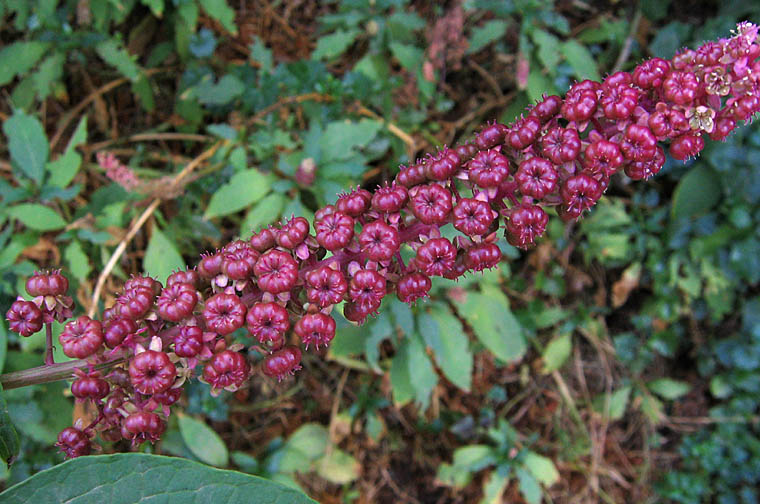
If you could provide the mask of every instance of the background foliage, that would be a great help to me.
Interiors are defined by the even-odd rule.
[[[435,284],[430,301],[412,307],[387,299],[379,316],[360,329],[343,320],[329,353],[309,357],[297,379],[276,383],[256,378],[245,391],[213,398],[204,384],[190,385],[163,441],[148,450],[259,475],[301,488],[320,502],[418,501],[551,502],[595,501],[756,502],[760,471],[759,403],[760,371],[760,225],[760,130],[755,126],[740,129],[724,143],[710,143],[700,159],[686,164],[671,161],[652,182],[632,184],[621,176],[589,217],[568,227],[553,218],[548,238],[525,254],[500,241],[509,261],[487,274]],[[397,166],[439,146],[465,138],[487,119],[509,121],[544,93],[560,93],[576,79],[597,78],[651,56],[670,57],[680,47],[723,36],[741,19],[760,22],[760,9],[752,2],[705,3],[676,0],[635,5],[469,0],[459,3],[342,0],[331,2],[227,2],[220,0],[6,1],[0,3],[0,84],[3,88],[0,184],[0,306],[10,306],[26,277],[38,267],[66,267],[82,311],[107,307],[129,273],[145,271],[163,280],[173,268],[196,264],[198,254],[291,214],[307,216],[357,183],[371,189],[394,175]],[[92,413],[71,401],[65,382],[4,391],[10,418],[20,433],[21,456],[2,476],[7,487],[62,461],[51,447],[58,430]],[[22,339],[7,333],[0,322],[0,368],[8,372],[40,364],[44,336]],[[93,299],[100,273],[139,215],[156,197],[161,200]],[[96,154],[112,152],[123,166],[110,173]],[[202,152],[214,153],[188,176],[178,174]],[[316,167],[312,181],[301,172],[307,161]]]

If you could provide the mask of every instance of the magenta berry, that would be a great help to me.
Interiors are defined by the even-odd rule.
[[[437,184],[429,184],[431,185],[417,186],[410,191],[410,203],[411,209],[414,214],[422,223],[430,225],[437,224],[435,225],[443,224],[447,219],[452,209],[451,194],[448,190]]]
[[[110,387],[106,381],[98,377],[92,376],[84,376],[76,379],[72,384],[71,389],[72,393],[76,399],[98,401],[104,398],[110,392]]]
[[[505,156],[495,150],[488,150],[477,153],[473,159],[467,164],[469,178],[478,186],[484,188],[489,188],[498,187],[501,182],[509,175],[509,162]]]
[[[400,211],[405,205],[408,199],[408,190],[402,185],[394,185],[379,187],[372,197],[371,204],[373,210],[383,213],[395,213]]]
[[[125,284],[124,293],[117,299],[118,309],[118,313],[122,316],[136,320],[145,316],[153,306],[155,294],[152,289],[142,286],[137,286],[127,289]]]
[[[305,275],[307,300],[323,308],[340,302],[347,291],[348,287],[346,280],[343,274],[339,271],[326,266],[323,266],[309,272]]]
[[[598,84],[587,80],[572,86],[568,92],[562,105],[561,110],[562,116],[569,121],[582,122],[589,120],[596,110],[597,102],[598,101],[596,91]]]
[[[83,315],[72,321],[67,323],[59,337],[59,341],[61,344],[65,355],[72,358],[84,359],[92,355],[99,349],[103,343],[102,327],[100,322]]]
[[[453,209],[452,214],[453,224],[456,229],[469,236],[476,236],[484,234],[488,232],[494,219],[494,214],[489,204],[483,201],[471,198],[462,198]]]
[[[198,265],[198,272],[201,277],[207,279],[213,278],[222,273],[221,267],[222,269],[223,258],[220,252],[218,251],[212,254],[204,255]]]
[[[200,281],[200,277],[195,269],[191,269],[187,270],[183,270],[177,271],[169,275],[167,279],[166,286],[168,287],[178,283],[187,284],[194,288],[198,287]]]
[[[633,75],[633,83],[644,90],[659,87],[662,83],[670,70],[670,63],[660,58],[653,58],[642,63],[635,68]]]
[[[569,178],[563,185],[560,190],[560,194],[565,208],[570,216],[576,218],[580,216],[582,212],[592,207],[598,201],[602,194],[602,188],[599,182],[593,178],[585,174],[581,174]]]
[[[665,160],[665,155],[663,149],[657,145],[655,157],[647,161],[635,161],[626,165],[625,168],[625,172],[631,179],[636,180],[646,179],[658,173],[664,164]]]
[[[483,150],[490,149],[504,142],[506,134],[508,133],[508,127],[499,123],[495,123],[485,127],[475,138],[475,143],[478,149]]]
[[[363,189],[357,188],[357,189],[347,194],[341,195],[338,199],[335,206],[336,206],[337,210],[351,217],[357,217],[365,212],[369,207],[372,196],[369,192]]]
[[[28,337],[42,329],[43,323],[43,314],[36,304],[32,302],[19,299],[13,303],[6,314],[6,318],[9,323],[9,329],[25,337]]]
[[[207,300],[202,314],[208,329],[222,335],[226,335],[231,333],[243,326],[246,314],[246,307],[237,295],[224,293],[218,293]]]
[[[419,248],[415,257],[415,263],[419,271],[429,276],[443,276],[445,272],[453,268],[456,260],[457,250],[447,238],[435,238],[428,241]]]
[[[493,243],[480,243],[467,250],[464,257],[464,264],[469,270],[476,271],[481,271],[485,269],[490,269],[498,265],[501,259],[501,252],[498,246]]]
[[[276,236],[272,229],[268,228],[264,228],[258,233],[253,234],[250,239],[249,242],[254,249],[261,253],[262,253],[271,248],[275,245],[276,241]]]
[[[153,442],[157,441],[166,429],[166,423],[155,413],[142,411],[131,414],[124,419],[121,429],[121,433],[123,438],[132,440],[134,444],[139,444],[146,441]]]
[[[544,232],[548,221],[548,215],[540,206],[531,204],[523,204],[510,210],[508,217],[507,224],[506,236],[509,243],[514,246],[525,249],[533,245],[536,238],[540,237]]]
[[[427,178],[434,180],[443,181],[449,179],[459,167],[461,163],[461,159],[455,150],[445,147],[434,156],[432,156],[426,160],[424,165]]]
[[[538,137],[541,126],[541,122],[539,118],[530,115],[519,120],[510,128],[506,138],[508,144],[515,150],[521,150],[526,148],[534,142]]]
[[[264,291],[274,294],[286,292],[293,288],[298,278],[298,265],[291,255],[280,250],[273,249],[267,252],[259,258],[254,268],[259,288]]]
[[[555,117],[560,112],[562,104],[562,100],[559,96],[553,95],[548,96],[544,96],[542,100],[535,105],[530,111],[530,115],[537,117],[542,124],[544,124]]]
[[[577,131],[573,129],[556,126],[548,131],[541,139],[541,147],[543,155],[555,164],[560,164],[575,160],[580,152],[581,148],[581,142]]]
[[[690,157],[696,157],[700,151],[704,148],[704,142],[701,136],[690,134],[685,134],[673,140],[668,151],[674,159],[682,161],[687,159]]]
[[[321,313],[305,314],[294,326],[294,332],[298,335],[302,342],[307,348],[312,344],[317,348],[328,345],[335,335],[336,325],[334,320],[331,316]]]
[[[276,303],[271,302],[269,303],[255,303],[248,311],[246,317],[246,322],[249,333],[261,343],[268,343],[278,347],[284,342],[284,335],[290,326],[288,312],[284,307]]]
[[[75,427],[67,427],[58,434],[56,445],[64,454],[67,459],[75,458],[81,456],[90,455],[92,448],[91,440],[82,430]]]
[[[413,303],[418,299],[426,297],[431,288],[432,284],[431,279],[425,274],[418,272],[412,272],[401,277],[397,284],[396,290],[398,298],[403,302],[408,303]]]
[[[398,252],[400,245],[400,239],[399,232],[391,226],[380,220],[376,220],[364,226],[358,238],[362,253],[370,260],[378,262],[389,261]]]
[[[27,280],[25,286],[27,291],[30,295],[35,297],[40,296],[55,296],[64,295],[68,291],[69,283],[66,277],[62,274],[60,270],[55,270],[48,272],[37,272]]]
[[[539,199],[552,192],[556,189],[558,177],[556,170],[551,162],[541,157],[536,156],[526,159],[521,163],[515,176],[515,179],[519,185],[520,191],[524,195]]]
[[[281,380],[288,375],[293,373],[301,368],[300,364],[302,356],[301,350],[297,347],[293,346],[287,346],[266,357],[262,365],[262,372],[267,376]]]
[[[226,389],[233,391],[239,388],[247,380],[250,375],[250,364],[244,355],[230,350],[225,350],[214,355],[212,359],[203,367],[203,379],[216,390]]]
[[[609,177],[616,172],[617,169],[623,165],[624,158],[620,149],[616,143],[602,139],[600,139],[591,143],[585,150],[583,162],[584,170],[593,176],[604,176]]]
[[[122,343],[128,335],[135,333],[138,329],[138,325],[133,319],[125,317],[115,317],[107,322],[103,330],[103,338],[106,345],[109,348],[113,349]]]
[[[370,306],[379,305],[381,300],[386,295],[386,279],[378,272],[374,270],[362,269],[355,273],[349,284],[348,291],[349,298],[354,302],[360,305]]]
[[[302,217],[295,217],[284,224],[278,233],[276,239],[277,244],[286,249],[294,249],[303,242],[308,235],[310,227],[308,221]]]
[[[191,358],[195,357],[201,353],[204,344],[203,337],[203,330],[197,326],[182,326],[174,337],[174,351],[178,357]]]
[[[149,395],[164,391],[170,388],[173,384],[175,380],[177,372],[175,365],[173,364],[166,353],[152,350],[146,350],[136,355],[131,361],[129,365],[129,373],[131,382],[135,390],[145,395]]]
[[[221,272],[230,279],[242,281],[252,276],[255,264],[260,255],[253,247],[250,243],[240,240],[236,240],[225,246],[220,252],[221,258]]]
[[[315,223],[316,239],[319,245],[330,251],[334,251],[347,246],[350,242],[354,235],[354,219],[348,215],[340,211],[334,211],[318,217]]]
[[[157,310],[160,317],[168,321],[174,322],[178,322],[192,315],[194,309],[198,300],[198,294],[194,287],[188,284],[182,283],[175,283],[164,288],[161,294],[156,301]]]
[[[665,97],[669,100],[678,105],[685,106],[691,104],[697,98],[699,90],[699,83],[695,75],[689,72],[673,71],[664,80],[662,86]]]

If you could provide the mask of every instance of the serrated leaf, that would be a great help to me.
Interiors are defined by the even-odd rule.
[[[245,237],[265,226],[275,222],[279,218],[286,203],[286,197],[280,193],[270,193],[258,202],[249,210],[244,219],[240,229],[240,236]]]
[[[424,313],[418,316],[417,323],[421,335],[428,346],[432,348],[435,360],[447,378],[458,387],[469,392],[472,382],[473,356],[468,339],[463,330],[461,322],[457,318],[447,311],[436,309],[430,314]]]
[[[13,115],[3,123],[3,130],[8,140],[8,145],[14,169],[20,170],[27,176],[39,184],[41,183],[44,173],[45,164],[48,160],[49,152],[48,142],[42,124],[34,117],[17,110]]]
[[[528,451],[524,457],[523,464],[538,481],[548,487],[559,481],[560,474],[552,460],[535,452]]]
[[[357,479],[360,471],[360,464],[353,456],[337,448],[333,448],[316,462],[316,473],[332,483],[340,485],[347,484]]]
[[[208,464],[220,467],[224,467],[228,465],[229,461],[229,455],[227,447],[217,433],[209,427],[203,422],[185,414],[181,413],[178,416],[178,423],[180,432],[183,440],[191,452],[200,460]]]
[[[70,504],[86,504],[150,502],[159,502],[163,504],[186,504],[190,501],[232,504],[303,504],[315,502],[296,490],[261,478],[234,471],[216,469],[186,459],[134,453],[80,457],[40,472],[3,492],[0,499],[5,504],[13,504],[66,502]]]
[[[166,279],[173,271],[186,268],[185,262],[173,243],[168,239],[164,233],[154,226],[143,261],[143,268],[146,273],[156,278],[163,283]]]
[[[693,168],[680,180],[673,195],[671,212],[674,219],[689,218],[706,213],[720,201],[722,193],[720,177],[708,166],[702,164]]]
[[[199,0],[199,3],[205,12],[210,16],[220,22],[225,29],[233,35],[237,35],[237,28],[235,24],[235,11],[227,4],[226,0]]]
[[[64,251],[64,257],[66,260],[69,270],[80,282],[86,279],[92,269],[87,254],[83,251],[80,241],[74,240],[68,245]]]
[[[0,384],[0,458],[5,463],[10,465],[19,452],[19,437],[8,415],[8,409],[3,394],[2,384]],[[5,338],[4,328],[0,328],[3,332],[2,337]]]
[[[352,29],[350,30],[338,30],[331,34],[320,37],[317,41],[317,45],[311,56],[312,60],[329,59],[333,59],[341,54],[352,44],[361,31]]]
[[[96,52],[105,62],[114,67],[124,76],[132,81],[136,81],[140,75],[140,67],[135,63],[134,58],[127,50],[114,40],[109,39],[102,42],[96,46]]]
[[[11,216],[18,219],[28,228],[39,231],[48,231],[63,228],[66,224],[65,220],[50,208],[40,204],[32,203],[25,203],[16,205],[7,209],[7,213]]]
[[[501,291],[493,287],[487,287],[480,293],[467,293],[466,299],[461,308],[460,312],[472,327],[479,340],[497,357],[506,362],[511,362],[521,359],[527,349],[527,345],[520,326],[517,320],[510,310],[507,298]]]
[[[250,169],[236,173],[229,182],[218,189],[212,196],[203,218],[208,219],[234,213],[245,208],[259,200],[271,191],[272,176],[265,175],[254,169]]]
[[[371,142],[382,127],[382,122],[375,120],[367,119],[363,119],[357,122],[347,121],[336,121],[328,124],[320,140],[320,145],[322,153],[322,161],[325,162],[329,160],[342,160],[350,158],[355,152],[355,148],[365,146]]]
[[[16,42],[5,47],[0,52],[0,86],[4,86],[13,80],[16,76],[23,75],[32,68],[47,51],[49,44],[39,41],[29,41],[27,42]]]
[[[668,378],[661,378],[649,382],[647,386],[650,390],[664,399],[670,400],[674,400],[685,395],[690,391],[691,387],[688,383]]]
[[[570,355],[572,347],[572,339],[570,333],[567,333],[551,341],[546,347],[542,355],[544,363],[544,372],[549,373],[560,368]]]
[[[596,81],[600,81],[601,77],[598,71],[596,61],[587,48],[575,40],[571,39],[564,42],[560,47],[561,52],[573,70],[576,76],[580,79],[590,79]]]

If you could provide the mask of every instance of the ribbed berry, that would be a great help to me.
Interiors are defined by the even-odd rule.
[[[326,266],[323,266],[314,270],[308,272],[305,276],[305,283],[307,300],[323,308],[340,302],[347,291],[348,285],[342,272]]]
[[[604,176],[608,177],[615,173],[618,168],[623,164],[624,158],[620,149],[616,143],[604,139],[600,139],[591,143],[586,149],[584,153],[583,166],[585,171],[593,176]]]
[[[220,390],[222,389],[235,390],[241,386],[250,376],[251,367],[247,359],[243,354],[229,350],[225,350],[214,355],[210,361],[203,367],[203,378],[213,389]]]
[[[62,274],[60,270],[55,270],[48,272],[37,272],[27,280],[25,286],[27,291],[30,295],[35,297],[40,296],[53,296],[64,295],[68,291],[69,283],[66,277]]]
[[[294,332],[298,335],[302,342],[307,348],[312,344],[318,349],[322,346],[328,345],[335,335],[336,325],[334,320],[331,316],[321,313],[305,314],[294,326]]]
[[[341,211],[335,211],[331,213],[326,213],[318,217],[315,223],[316,239],[319,245],[330,251],[335,251],[348,245],[351,241],[354,235],[354,219]]]
[[[407,188],[420,184],[426,181],[427,179],[425,172],[425,166],[419,162],[406,167],[402,166],[396,178],[396,182]]]
[[[188,270],[183,270],[177,271],[169,275],[166,282],[167,287],[179,283],[188,284],[194,288],[198,287],[200,279],[198,274],[195,269],[190,269]]]
[[[473,159],[469,161],[467,166],[469,178],[478,186],[484,188],[491,188],[498,187],[501,182],[509,175],[509,162],[505,156],[495,150],[479,151]]]
[[[541,122],[537,117],[529,115],[516,121],[510,128],[506,138],[507,142],[513,149],[520,150],[524,149],[533,143],[538,137],[541,126]]]
[[[615,121],[620,121],[628,119],[633,113],[638,103],[640,92],[636,89],[630,87],[626,84],[621,84],[617,85],[602,85],[602,95],[600,101],[604,115],[609,119]]]
[[[131,318],[119,316],[109,320],[105,325],[103,329],[103,338],[107,347],[112,349],[121,344],[128,335],[135,333],[138,329],[137,323]]]
[[[203,255],[198,265],[197,271],[202,278],[211,279],[222,273],[221,272],[223,258],[220,252],[218,250],[216,253]]]
[[[544,124],[555,117],[560,112],[563,101],[559,96],[553,95],[548,96],[544,96],[542,100],[538,102],[535,106],[530,109],[529,114],[538,118],[542,124]]]
[[[262,372],[267,376],[281,380],[288,375],[293,373],[301,368],[300,364],[302,356],[301,351],[297,346],[287,346],[266,357],[262,365]]]
[[[630,161],[645,161],[653,158],[656,151],[657,142],[656,138],[652,132],[648,127],[637,124],[631,124],[627,129],[620,143],[620,149],[626,159]]]
[[[520,191],[524,195],[539,199],[552,192],[556,189],[558,177],[556,170],[551,162],[539,156],[535,156],[522,161],[515,176],[515,179],[519,185]]]
[[[308,235],[310,227],[308,221],[303,217],[295,217],[284,224],[279,231],[276,238],[277,244],[284,248],[292,250],[302,243]]]
[[[231,333],[243,326],[246,314],[246,307],[237,295],[224,293],[218,293],[206,301],[202,314],[208,329],[222,335],[226,335]]]
[[[396,185],[395,183],[389,186],[387,185],[377,189],[372,197],[371,204],[373,210],[383,213],[395,213],[400,211],[404,206],[408,199],[408,190],[402,185]]]
[[[177,356],[185,358],[192,358],[197,356],[203,349],[203,330],[197,326],[182,326],[174,336],[174,351]]]
[[[431,225],[445,223],[452,209],[451,194],[449,191],[437,184],[430,184],[422,186],[416,186],[410,190],[410,206],[413,213],[421,223]]]
[[[260,255],[253,247],[250,243],[240,240],[236,240],[226,245],[220,252],[222,259],[221,268],[221,272],[230,279],[235,280],[244,280],[252,276],[254,266]]]
[[[82,376],[73,381],[71,388],[72,394],[75,398],[82,400],[87,400],[98,401],[108,395],[110,388],[109,384],[101,378],[89,376]]]
[[[488,232],[494,219],[494,214],[489,204],[483,201],[471,198],[461,198],[452,211],[453,224],[456,229],[469,236],[476,236],[484,234]]]
[[[90,454],[92,448],[90,438],[81,430],[75,427],[67,427],[58,434],[56,445],[64,454],[67,459],[75,458],[81,456],[85,456]]]
[[[268,303],[255,303],[248,311],[246,317],[246,323],[249,333],[261,343],[263,344],[267,343],[277,347],[281,345],[284,340],[284,335],[290,326],[288,311],[282,306],[276,303],[270,302]]]
[[[403,302],[408,303],[413,303],[418,299],[426,297],[431,288],[432,284],[431,279],[425,274],[418,272],[413,272],[405,275],[400,278],[396,286],[397,297]]]
[[[363,214],[369,207],[372,196],[369,192],[363,189],[357,188],[349,193],[339,196],[336,205],[337,210],[351,217],[357,217]]]
[[[263,228],[260,232],[253,234],[249,240],[249,242],[254,249],[261,253],[265,252],[274,246],[276,242],[276,233],[269,228]]]
[[[421,272],[429,276],[443,276],[445,272],[453,267],[456,260],[457,250],[448,239],[442,237],[429,240],[418,249],[414,260],[417,267]]]
[[[101,346],[103,342],[102,326],[99,321],[90,319],[88,316],[82,315],[76,319],[67,323],[59,337],[59,341],[66,356],[73,358],[84,359],[94,354]]]
[[[472,142],[466,142],[459,145],[455,149],[459,157],[461,162],[463,163],[473,158],[478,151],[478,147]]]
[[[590,80],[586,80],[575,84],[568,90],[561,108],[562,116],[569,121],[582,122],[589,120],[594,115],[598,100],[596,91],[600,85]]]
[[[121,429],[122,436],[126,439],[131,439],[135,445],[147,441],[153,442],[157,441],[166,429],[166,423],[155,413],[143,411],[139,411],[131,414],[124,419]]]
[[[490,149],[504,142],[506,134],[508,133],[508,127],[499,123],[495,123],[486,126],[485,128],[478,133],[475,139],[475,143],[478,149],[483,150]]]
[[[568,178],[560,189],[560,195],[567,213],[567,218],[577,218],[586,210],[592,207],[600,198],[602,194],[602,189],[598,181],[586,174],[581,174]]]
[[[295,285],[298,279],[298,265],[291,255],[280,250],[273,249],[261,256],[255,265],[254,272],[257,278],[259,288],[274,295],[291,290]]]
[[[476,271],[481,271],[485,269],[490,269],[498,265],[501,260],[501,252],[498,246],[493,243],[479,243],[467,250],[464,257],[464,264],[469,270]]]
[[[685,106],[691,104],[697,98],[699,91],[699,83],[695,75],[690,72],[673,71],[663,80],[662,87],[665,97],[678,105]]]
[[[400,236],[398,230],[391,226],[380,220],[376,220],[364,226],[358,238],[361,250],[365,257],[371,261],[382,262],[391,260],[399,249],[400,245]]]
[[[580,152],[581,148],[581,142],[577,130],[573,129],[556,126],[548,131],[541,139],[540,143],[543,155],[556,164],[560,164],[575,160]]]
[[[369,316],[377,312],[380,307],[381,301],[371,301],[363,303],[349,302],[344,303],[343,314],[347,320],[358,323],[361,326]]]
[[[178,322],[192,315],[194,309],[198,301],[198,294],[194,287],[188,284],[182,283],[175,283],[163,289],[156,301],[157,310],[159,315],[165,320],[173,322]]]
[[[151,277],[140,275],[133,275],[124,283],[124,292],[137,288],[144,288],[150,290],[154,296],[158,295],[162,288],[161,283]]]
[[[688,121],[683,113],[679,110],[671,108],[662,102],[657,104],[656,109],[650,116],[647,123],[653,134],[658,138],[663,139],[673,137],[685,132],[690,129]]]
[[[645,89],[659,88],[670,70],[670,63],[660,58],[654,58],[643,62],[635,68],[633,75],[633,81],[639,88]]]
[[[146,350],[134,356],[129,365],[129,372],[131,383],[135,390],[145,395],[149,395],[169,389],[174,383],[177,373],[176,367],[171,361],[166,353],[160,351]]]
[[[646,161],[637,161],[629,163],[625,167],[625,172],[631,179],[636,180],[646,179],[658,173],[664,164],[665,160],[664,150],[659,146],[657,146],[654,158]]]
[[[435,155],[428,158],[424,164],[426,177],[433,180],[443,181],[448,179],[454,174],[461,164],[461,159],[455,150],[445,147]]]
[[[704,147],[704,142],[701,136],[693,134],[685,134],[673,140],[670,145],[669,152],[674,159],[682,161],[690,157],[696,157],[698,154]]]
[[[375,304],[379,305],[380,300],[386,295],[386,281],[385,277],[375,270],[362,269],[356,272],[349,283],[348,292],[349,297],[352,301],[361,305],[373,306]]]
[[[548,221],[548,215],[540,206],[531,204],[523,204],[512,208],[508,215],[506,234],[507,241],[514,246],[525,249],[533,245],[536,238],[540,237],[544,232]]]
[[[28,337],[42,329],[43,323],[43,313],[35,303],[23,300],[16,300],[11,306],[6,314],[6,318],[9,323],[9,329],[25,337]]]
[[[117,298],[118,313],[122,316],[131,318],[135,320],[140,319],[146,315],[153,306],[155,295],[152,289],[142,286],[135,286],[129,289],[125,288],[124,293]]]

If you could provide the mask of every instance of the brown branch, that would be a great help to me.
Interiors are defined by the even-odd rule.
[[[0,375],[0,383],[5,390],[69,379],[73,376],[75,369],[89,369],[90,363],[85,360],[75,360],[69,362],[46,365],[8,373]],[[99,364],[94,365],[94,369],[104,369],[112,367],[119,363],[123,362],[124,358],[116,358]]]

